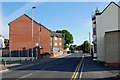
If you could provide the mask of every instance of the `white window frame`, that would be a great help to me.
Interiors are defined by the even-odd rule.
[[[50,37],[50,40],[52,40],[52,37]]]
[[[60,47],[62,44],[63,43],[59,43]]]
[[[50,46],[52,46],[52,42],[50,42]]]
[[[62,40],[62,38],[59,38],[59,40]]]
[[[55,37],[55,40],[57,40],[57,37]]]
[[[59,43],[55,42],[55,46],[59,45],[57,44]]]

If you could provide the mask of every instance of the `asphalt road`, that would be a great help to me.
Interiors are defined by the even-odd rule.
[[[82,53],[75,53],[73,54],[72,54],[68,56],[62,58],[54,59],[52,61],[41,63],[43,64],[36,64],[32,62],[31,63],[32,66],[27,66],[29,67],[14,70],[14,69],[11,70],[3,73],[2,76],[3,80],[27,80],[25,79],[30,80],[47,80],[51,79],[52,80],[57,80],[55,79],[60,80],[58,79],[67,80],[119,80],[116,76],[116,74],[113,74],[113,71],[118,71],[118,68],[109,67],[107,66],[103,66],[102,64],[98,64],[98,62],[94,62],[91,57],[87,54],[84,54],[84,57]],[[40,61],[36,62],[39,63],[39,62]],[[36,65],[33,65],[34,64]]]
[[[80,71],[81,67],[80,69],[81,64],[80,62],[82,58],[82,55],[84,55],[79,53],[76,53],[72,54],[63,58],[56,59],[52,61],[40,64],[38,64],[28,67],[15,70],[13,70],[3,73],[2,76],[3,80],[6,80],[4,79],[9,80],[7,79],[15,80],[19,80],[34,79],[32,80],[37,79],[47,79],[45,80],[50,79],[67,79],[71,80],[70,79],[75,77],[77,78],[79,74],[75,74],[78,73]],[[75,73],[75,70],[77,71],[79,71]],[[33,64],[32,62],[31,64]]]

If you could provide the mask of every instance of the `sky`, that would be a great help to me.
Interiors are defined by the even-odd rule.
[[[24,14],[26,14],[30,17],[32,18],[32,7],[35,6],[37,7],[34,10],[34,20],[42,24],[47,28],[53,31],[58,30],[62,30],[64,29],[69,31],[73,36],[74,43],[72,44],[81,45],[85,40],[89,40],[89,31],[91,34],[91,43],[92,41],[92,24],[91,17],[94,13],[97,7],[100,11],[104,11],[102,10],[111,2],[2,2],[2,26],[0,32],[5,38],[9,38],[9,28],[8,23],[12,22],[14,20]]]

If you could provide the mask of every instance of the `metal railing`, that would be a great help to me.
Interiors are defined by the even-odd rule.
[[[32,50],[16,50],[10,51],[6,49],[2,49],[2,57],[32,57]],[[37,57],[38,51],[37,53],[37,49],[35,50],[33,50],[33,57]]]

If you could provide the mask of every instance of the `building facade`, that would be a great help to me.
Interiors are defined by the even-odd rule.
[[[0,48],[4,48],[5,46],[4,42],[4,38],[1,34],[0,37]]]
[[[57,56],[62,55],[64,50],[64,41],[63,37],[61,33],[51,33],[51,54],[52,52],[54,57]]]
[[[25,49],[26,50],[31,50],[32,46],[32,19],[28,16],[25,14],[23,15],[10,23],[9,24],[9,50],[21,50]],[[35,21],[33,21],[33,26],[34,24],[33,29],[33,47],[34,49],[38,48],[38,51],[40,51],[38,55],[44,53],[42,52],[46,52],[50,53],[50,35],[51,31],[39,23],[38,23]]]
[[[96,25],[95,30],[93,25],[93,39],[94,41],[92,42],[96,42],[97,51],[97,60],[102,62],[106,62],[106,60],[105,57],[106,59],[105,52],[105,44],[104,40],[105,32],[117,30],[120,30],[120,29],[119,25],[120,27],[120,22],[119,22],[120,20],[119,20],[120,18],[120,9],[119,5],[115,4],[117,3],[112,2],[101,12],[99,12],[94,15],[95,17],[95,27]],[[95,31],[96,34],[94,36],[94,29]],[[92,19],[94,18],[93,16]],[[93,19],[92,21],[94,21]],[[95,40],[96,38],[96,41]]]
[[[92,24],[93,36],[92,34],[93,39],[92,44],[93,42],[93,57],[96,58],[97,56],[97,38],[96,25],[97,27],[96,22],[97,22],[96,17],[100,15],[99,12],[98,8],[95,12],[95,15],[92,16]]]
[[[113,31],[105,32],[104,41],[105,45],[104,43],[105,49],[105,61],[107,65],[114,66],[120,66],[120,48],[119,50],[120,46],[120,30],[115,30],[117,31]]]

